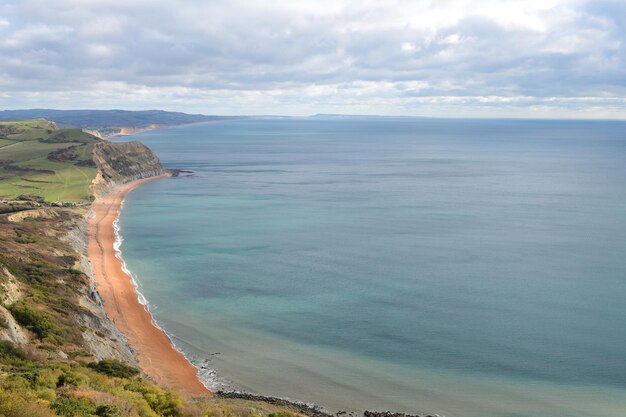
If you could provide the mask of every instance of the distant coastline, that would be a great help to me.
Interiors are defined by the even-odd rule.
[[[140,133],[155,130],[169,128],[175,125],[161,125],[153,124],[148,126],[142,127],[121,127],[112,130],[108,129],[105,130],[81,129],[86,133],[93,135],[101,139],[110,139],[119,137],[123,137]]]

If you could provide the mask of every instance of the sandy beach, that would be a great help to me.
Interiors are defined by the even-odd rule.
[[[106,311],[119,330],[123,332],[135,353],[140,367],[147,375],[161,385],[170,388],[178,388],[193,396],[207,395],[211,392],[198,380],[197,371],[184,356],[173,347],[167,335],[153,324],[151,314],[140,304],[130,277],[123,271],[121,260],[116,257],[114,248],[115,236],[113,224],[118,216],[121,205],[127,193],[139,186],[147,182],[162,178],[163,176],[134,181],[115,188],[105,197],[93,203],[92,208],[95,214],[89,221],[89,239],[88,254],[100,294],[103,299]]]

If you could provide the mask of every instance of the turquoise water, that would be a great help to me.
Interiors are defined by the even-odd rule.
[[[609,122],[483,121],[411,119],[297,120],[244,120],[182,127],[135,135],[153,149],[167,166],[193,170],[194,174],[152,183],[129,194],[121,218],[123,258],[135,275],[158,323],[172,335],[177,345],[200,366],[205,380],[214,387],[227,386],[318,403],[332,410],[391,409],[416,413],[438,413],[453,417],[626,416],[626,123]]]

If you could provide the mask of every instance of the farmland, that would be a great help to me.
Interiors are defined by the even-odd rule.
[[[49,202],[88,202],[91,197],[90,185],[97,172],[92,159],[93,146],[100,140],[78,129],[60,129],[52,122],[42,119],[36,119],[18,122],[0,122],[0,199],[15,199],[21,196],[28,196],[28,198],[39,198]]]

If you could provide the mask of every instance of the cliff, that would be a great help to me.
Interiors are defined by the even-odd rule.
[[[0,239],[2,243],[2,252],[0,256],[0,340],[7,341],[31,354],[43,363],[61,361],[73,363],[88,360],[116,359],[134,365],[134,358],[123,337],[106,315],[91,275],[91,270],[85,255],[86,239],[86,210],[81,208],[47,207],[20,211],[0,216]]]
[[[103,142],[99,143],[94,146],[93,157],[94,162],[98,168],[98,172],[92,186],[95,196],[99,197],[105,194],[113,186],[139,179],[167,174],[169,172],[163,168],[158,158],[150,149],[140,142],[136,141],[130,142]]]

